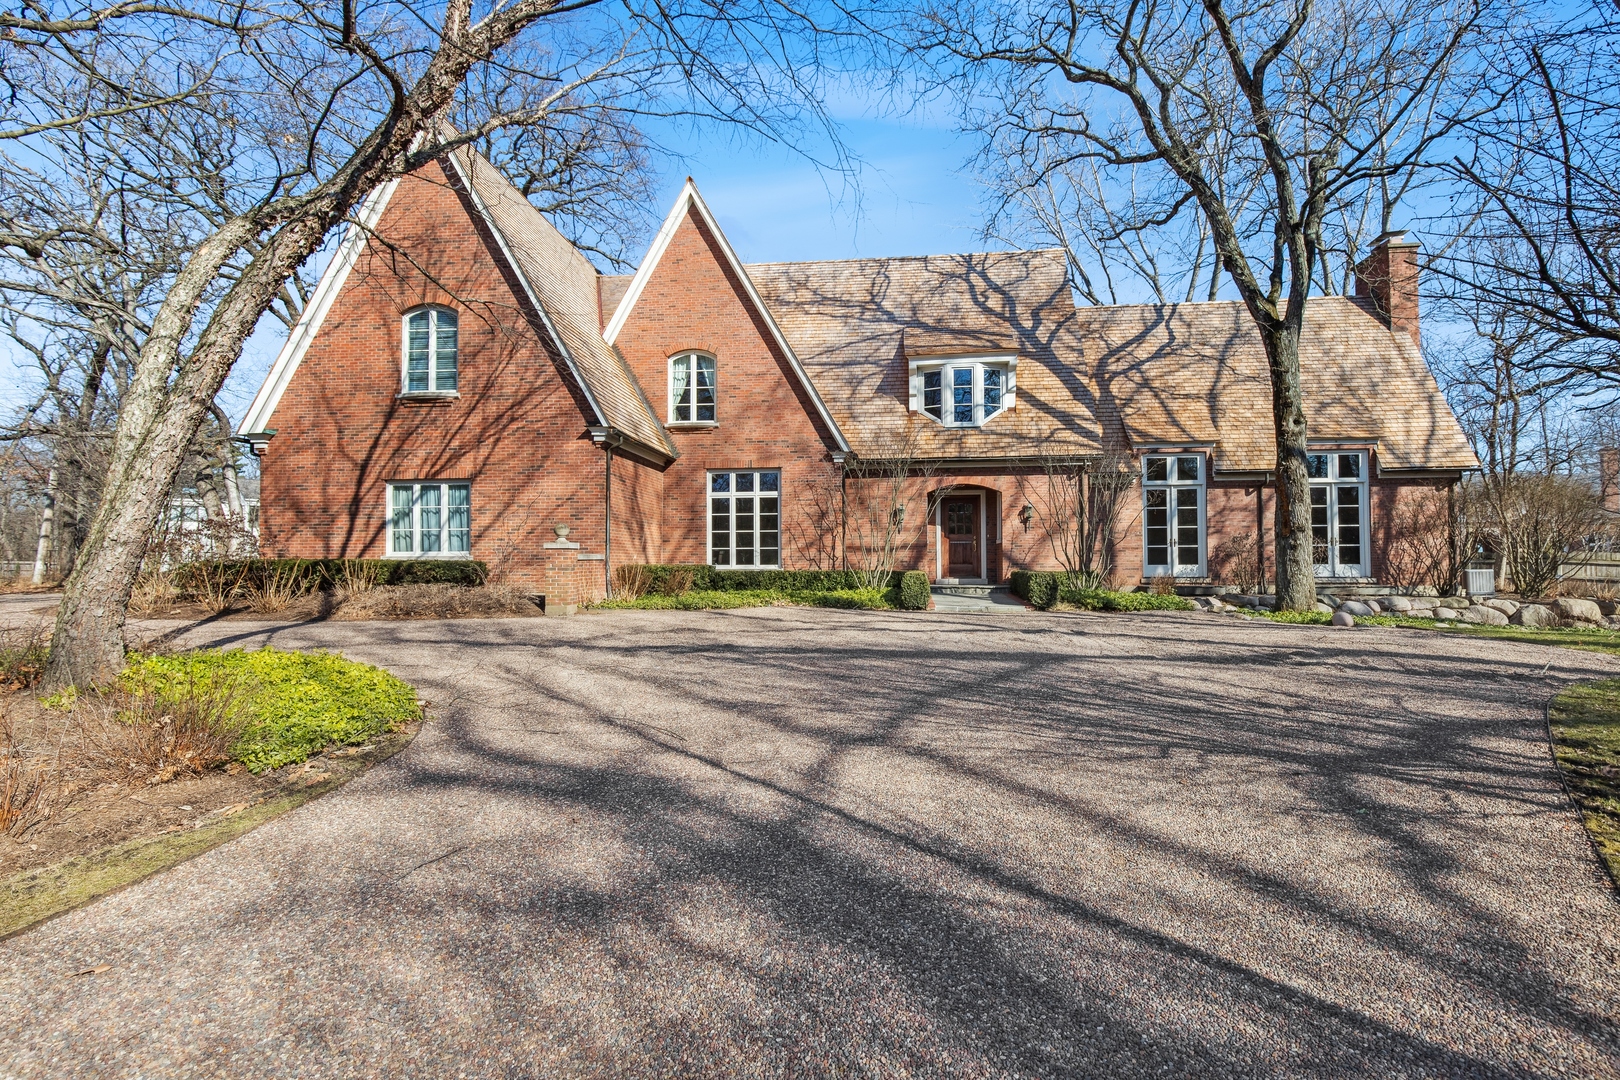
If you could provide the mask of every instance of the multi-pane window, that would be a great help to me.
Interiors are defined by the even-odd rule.
[[[1150,576],[1171,575],[1200,577],[1204,572],[1204,480],[1202,455],[1150,455],[1143,458],[1145,573]]]
[[[1000,412],[1005,406],[1004,392],[1009,381],[1007,367],[972,361],[961,361],[921,370],[921,410],[947,426],[980,426]]]
[[[393,483],[388,485],[389,501],[389,533],[388,554],[393,555],[460,557],[470,555],[470,485],[466,483]]]
[[[708,479],[710,561],[712,565],[746,568],[778,568],[780,563],[780,472],[770,471],[710,472]]]
[[[1309,453],[1307,462],[1310,480],[1313,560],[1317,575],[1328,577],[1368,577],[1366,459],[1361,452]]]
[[[449,393],[458,390],[458,321],[455,312],[442,308],[424,308],[407,314],[405,318],[405,393]]]
[[[670,421],[678,423],[711,423],[716,421],[716,358],[702,354],[690,353],[673,357],[670,362]]]

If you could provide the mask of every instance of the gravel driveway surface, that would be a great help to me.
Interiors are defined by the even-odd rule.
[[[193,642],[335,647],[409,678],[432,703],[432,720],[408,750],[343,789],[191,862],[0,945],[0,1076],[1167,1076],[1591,1076],[1620,1074],[1620,912],[1551,767],[1541,720],[1548,697],[1576,677],[1620,673],[1615,657],[1395,630],[1292,627],[1194,615],[913,615],[760,608],[730,613],[618,612],[567,619],[199,628]]]

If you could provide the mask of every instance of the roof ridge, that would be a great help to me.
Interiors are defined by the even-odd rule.
[[[785,260],[768,260],[744,263],[745,267],[802,266],[835,265],[857,263],[925,261],[931,259],[975,258],[980,257],[1005,257],[1054,253],[1062,254],[1062,248],[1048,247],[1049,248],[1018,249],[1007,251],[960,252],[917,255],[869,256],[839,259]]]

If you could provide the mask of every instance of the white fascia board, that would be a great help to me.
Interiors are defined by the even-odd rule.
[[[605,340],[612,345],[661,258],[675,235],[689,207],[695,207],[718,242],[724,257],[743,285],[751,302],[764,320],[776,343],[786,357],[821,418],[833,436],[840,451],[848,453],[851,448],[814,385],[716,220],[698,191],[693,180],[688,178],[613,316],[603,333]]]
[[[297,322],[288,336],[238,429],[238,436],[265,435],[275,410],[313,340],[400,182],[397,176],[374,190],[363,203],[356,222],[350,225]]]
[[[518,279],[532,305],[538,313],[550,337],[559,351],[592,410],[598,424],[607,424],[606,418],[564,341],[554,325],[537,291],[527,277],[504,235],[475,188],[456,153],[452,151],[447,155],[459,179],[496,241],[506,261]]]

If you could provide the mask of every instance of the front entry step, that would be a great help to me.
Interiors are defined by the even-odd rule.
[[[995,587],[989,584],[974,584],[944,583],[930,585],[930,591],[935,595],[948,595],[981,598],[988,598]]]
[[[1007,587],[979,586],[934,586],[931,590],[934,610],[939,612],[960,613],[1016,613],[1028,610],[1024,603],[1011,595]],[[970,592],[964,590],[983,590]]]

